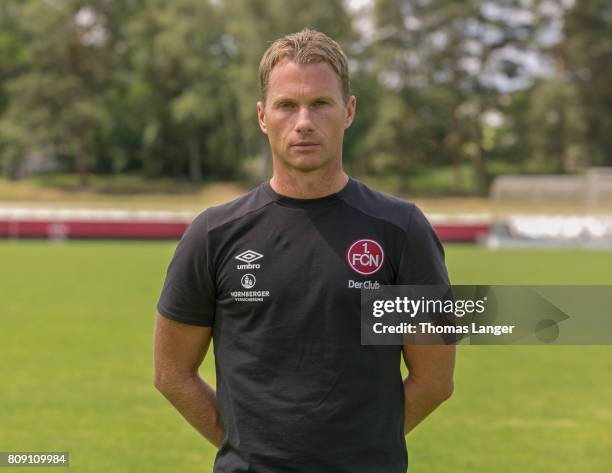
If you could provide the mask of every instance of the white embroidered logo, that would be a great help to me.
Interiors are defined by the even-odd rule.
[[[241,281],[241,285],[246,289],[250,289],[254,287],[256,282],[256,277],[252,274],[246,274],[242,276]]]
[[[251,263],[260,259],[265,255],[259,253],[252,250],[247,250],[234,257],[237,259],[246,263]]]

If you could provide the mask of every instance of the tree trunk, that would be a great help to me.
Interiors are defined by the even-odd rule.
[[[399,184],[397,190],[400,195],[407,197],[409,194],[411,186],[410,185],[410,163],[411,161],[409,156],[406,152],[402,157],[398,149],[398,155],[400,156],[398,159],[398,172],[400,176]]]
[[[464,179],[462,165],[463,163],[461,145],[461,135],[454,124],[454,129],[452,132],[451,140],[452,152],[453,180],[453,187],[456,193],[462,193],[464,189]]]
[[[81,131],[77,153],[76,160],[76,165],[79,181],[78,186],[80,190],[85,190],[88,186],[88,180],[87,157],[87,152],[84,135]]]
[[[197,137],[193,136],[189,140],[189,173],[190,179],[194,182],[202,182],[202,173],[200,163],[200,150],[198,141]]]
[[[486,172],[482,155],[482,146],[478,142],[472,157],[474,167],[474,171],[476,182],[476,189],[479,196],[486,196],[487,190],[487,179]]]

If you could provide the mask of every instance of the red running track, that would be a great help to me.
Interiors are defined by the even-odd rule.
[[[1,219],[0,224],[0,238],[30,238],[53,239],[169,239],[179,239],[190,222],[128,220],[73,220],[39,219],[27,220]],[[488,223],[454,223],[450,224],[440,223],[434,223],[434,228],[441,240],[445,242],[475,242],[489,233],[490,227]]]

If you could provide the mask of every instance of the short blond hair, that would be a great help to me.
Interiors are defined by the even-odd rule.
[[[350,94],[350,86],[348,64],[347,58],[338,43],[323,33],[309,29],[304,30],[284,36],[274,41],[264,54],[259,64],[259,77],[262,100],[265,101],[269,79],[272,69],[282,60],[287,58],[300,65],[324,62],[330,65],[335,72],[339,79],[344,100],[348,101]]]

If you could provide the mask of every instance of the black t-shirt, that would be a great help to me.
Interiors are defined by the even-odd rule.
[[[214,473],[254,472],[259,473],[303,472],[308,473],[404,473],[408,465],[403,429],[403,388],[400,370],[401,347],[360,345],[360,288],[382,284],[448,284],[442,246],[425,217],[415,205],[375,191],[352,178],[340,192],[323,198],[303,200],[277,195],[267,181],[231,203],[207,209],[197,217],[181,239],[168,270],[158,307],[161,315],[186,324],[212,326],[217,379],[217,399],[226,436],[215,460]]]

